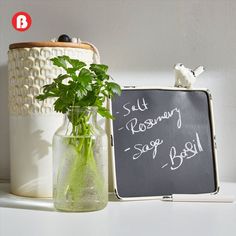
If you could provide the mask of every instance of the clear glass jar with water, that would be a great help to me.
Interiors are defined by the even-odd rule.
[[[93,211],[102,209],[107,205],[108,199],[108,140],[105,131],[97,124],[97,109],[94,107],[72,107],[65,115],[63,124],[56,132],[53,139],[53,199],[55,208],[64,211]]]

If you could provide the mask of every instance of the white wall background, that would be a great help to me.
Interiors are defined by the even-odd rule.
[[[0,179],[9,179],[9,146],[7,96],[7,52],[9,43],[24,41],[39,41],[46,40],[64,33],[95,43],[100,50],[103,62],[110,65],[111,73],[117,81],[124,85],[137,85],[172,86],[174,82],[173,65],[178,62],[182,62],[191,68],[202,64],[208,69],[198,80],[195,87],[206,87],[210,89],[213,95],[218,149],[218,160],[221,180],[230,181],[236,181],[236,158],[235,154],[236,138],[236,82],[235,78],[236,70],[236,1],[232,0],[85,0],[0,0]],[[11,25],[11,19],[16,11],[25,11],[30,13],[33,21],[32,26],[28,31],[23,33],[15,31]]]

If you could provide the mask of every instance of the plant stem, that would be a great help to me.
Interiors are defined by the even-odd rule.
[[[72,168],[69,174],[69,180],[64,193],[67,199],[72,199],[72,205],[78,203],[79,199],[83,197],[81,196],[87,192],[86,188],[89,188],[90,184],[100,199],[102,196],[104,186],[102,177],[95,160],[93,150],[95,143],[92,137],[92,128],[90,124],[88,124],[91,114],[88,115],[82,115],[77,119],[74,120],[72,131],[73,138],[69,144],[74,146],[77,154]],[[88,183],[89,180],[92,183]]]

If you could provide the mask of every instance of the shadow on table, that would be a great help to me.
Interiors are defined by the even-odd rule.
[[[33,198],[16,196],[16,195],[10,193],[9,188],[9,183],[1,183],[0,196],[0,207],[9,208],[13,208],[29,210],[49,211],[56,211],[53,205],[53,203],[52,199],[42,198]],[[113,194],[109,192],[109,201],[111,202],[115,202],[119,201],[117,197]]]
[[[14,195],[10,193],[9,192],[9,184],[1,184],[0,197],[0,207],[11,208],[26,209],[31,210],[50,211],[55,211],[53,204],[52,199],[34,198],[22,197]]]

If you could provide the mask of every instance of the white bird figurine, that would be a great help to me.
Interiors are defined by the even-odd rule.
[[[186,68],[183,64],[179,63],[177,64],[176,64],[174,68],[175,70],[175,87],[181,87],[188,88],[188,89],[192,88],[192,87],[195,82],[197,77],[205,70],[203,66],[198,66],[196,69],[192,70],[188,68]]]

